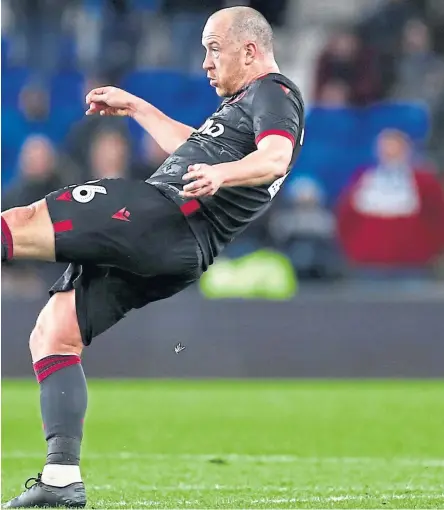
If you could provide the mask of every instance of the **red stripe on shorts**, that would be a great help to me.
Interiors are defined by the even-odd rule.
[[[57,233],[74,230],[73,229],[73,227],[72,220],[62,220],[64,221],[60,221],[53,224],[54,232]]]
[[[200,203],[195,199],[192,200],[184,204],[180,207],[181,212],[186,216],[188,216],[200,209]]]

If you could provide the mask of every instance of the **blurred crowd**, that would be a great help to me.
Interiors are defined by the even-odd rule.
[[[400,125],[382,125],[373,143],[369,143],[372,158],[357,161],[334,195],[316,172],[296,167],[269,212],[225,252],[228,257],[239,257],[265,246],[286,253],[300,279],[315,281],[346,279],[433,279],[440,275],[439,267],[444,248],[444,166],[444,92],[444,6],[432,0],[383,0],[355,24],[331,28],[328,41],[312,66],[314,87],[306,104],[321,111],[362,111],[384,102],[421,103],[427,112],[430,132],[419,141]],[[134,140],[132,123],[121,119],[84,117],[82,100],[86,92],[95,86],[120,83],[129,74],[141,69],[171,69],[190,76],[199,72],[203,56],[199,35],[208,14],[224,6],[244,4],[258,9],[280,30],[288,30],[286,13],[292,0],[248,0],[242,1],[208,0],[2,0],[2,122],[2,210],[32,202],[65,185],[100,177],[148,178],[167,156],[149,135],[139,135]],[[27,294],[38,293],[61,272],[57,265],[14,263],[5,271],[3,281],[9,291]],[[329,129],[314,150],[322,156]],[[201,111],[211,115],[213,104],[209,104]]]

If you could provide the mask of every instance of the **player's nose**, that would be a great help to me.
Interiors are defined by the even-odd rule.
[[[207,71],[213,68],[214,68],[214,64],[211,59],[209,55],[206,55],[202,65],[203,69]]]

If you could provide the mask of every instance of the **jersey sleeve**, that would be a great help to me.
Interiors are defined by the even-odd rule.
[[[258,145],[261,140],[270,135],[279,135],[288,138],[292,143],[295,146],[300,134],[299,132],[302,128],[301,113],[293,92],[282,85],[273,81],[262,81],[255,93],[252,105],[253,127],[256,145]]]

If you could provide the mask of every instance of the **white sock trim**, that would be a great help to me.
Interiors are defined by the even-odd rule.
[[[64,487],[73,483],[81,482],[82,480],[79,466],[71,465],[45,464],[42,474],[42,482],[48,485],[59,487]]]

